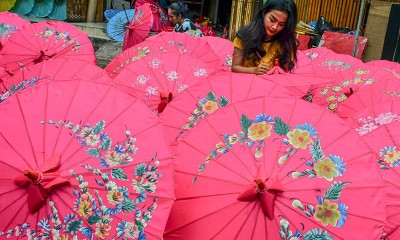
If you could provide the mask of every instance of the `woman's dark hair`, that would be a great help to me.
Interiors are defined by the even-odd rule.
[[[187,4],[183,2],[173,2],[169,7],[173,13],[173,14],[177,16],[181,15],[184,18],[189,10]]]
[[[267,0],[266,4],[261,7],[252,22],[242,28],[237,32],[237,36],[242,40],[244,55],[247,58],[253,57],[253,59],[260,59],[256,52],[262,57],[265,56],[266,52],[262,46],[266,39],[266,32],[264,26],[264,18],[266,14],[273,10],[281,11],[287,13],[288,17],[284,29],[271,38],[271,42],[278,42],[282,50],[278,57],[280,67],[285,70],[288,71],[294,68],[294,63],[297,59],[296,55],[297,45],[297,41],[295,37],[295,30],[297,22],[297,9],[293,0]]]

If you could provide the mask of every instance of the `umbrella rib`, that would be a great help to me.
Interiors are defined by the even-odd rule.
[[[186,201],[196,199],[204,198],[215,197],[221,196],[236,195],[240,194],[240,192],[232,192],[228,193],[223,193],[215,194],[201,195],[197,195],[192,197],[176,198],[175,202]]]
[[[243,183],[236,182],[232,181],[229,181],[223,178],[224,176],[221,176],[222,178],[212,177],[203,175],[199,175],[194,173],[186,172],[178,170],[173,171],[176,173],[184,174],[196,177],[198,177],[198,179],[200,179],[202,178],[220,181],[228,183],[231,183],[237,185],[241,187],[243,187]],[[238,193],[240,193],[239,191]]]
[[[23,206],[25,206],[24,198],[23,197],[25,194],[22,193],[20,197],[16,198],[16,200],[14,201],[9,201],[7,205],[0,211],[0,213],[4,211],[2,210],[7,210],[9,206],[14,205],[15,205],[19,202],[17,201],[22,201],[21,207],[17,209],[23,209]],[[4,230],[10,227],[10,226],[14,220],[18,215],[19,214],[14,214],[11,218],[9,222],[8,222],[6,226],[4,226]],[[25,215],[25,221],[28,218],[29,214],[30,213],[26,214]]]
[[[8,145],[17,155],[21,157],[27,165],[28,166],[31,168],[32,168],[29,163],[19,151],[17,151],[17,149],[13,147],[10,143],[5,137],[3,134],[3,133],[0,132],[0,135],[3,139]],[[7,165],[14,168],[14,169],[21,170],[19,169],[14,166],[7,163]],[[6,163],[6,161],[2,161],[5,163]]]
[[[221,208],[215,210],[203,216],[197,218],[178,227],[174,229],[169,231],[166,231],[165,230],[164,235],[168,235],[170,233],[174,231],[177,231],[186,227],[190,225],[191,224],[195,223],[212,215],[219,212],[220,211],[224,210],[230,207],[240,204],[242,202],[236,201],[233,203],[228,205]],[[246,206],[247,208],[247,205]]]

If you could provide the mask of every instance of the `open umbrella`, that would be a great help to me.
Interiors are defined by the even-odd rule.
[[[11,37],[0,53],[0,65],[6,68],[10,72],[14,72],[21,68],[41,62],[49,59],[60,58],[64,58],[85,60],[90,62],[95,63],[96,59],[93,47],[87,34],[71,24],[58,21],[44,21],[42,22],[26,25]]]
[[[304,74],[311,73],[315,76],[330,77],[334,76],[337,72],[341,72],[351,68],[359,68],[364,66],[364,63],[360,60],[349,55],[343,54],[339,54],[327,48],[313,48],[297,52],[297,63],[296,67],[293,72],[294,73]]]
[[[335,113],[342,118],[346,118],[364,109],[365,108],[384,103],[390,100],[400,99],[400,80],[392,78],[394,79],[387,79],[379,81],[373,84],[362,88],[348,98],[343,103],[339,105]]]
[[[83,78],[78,80],[41,82],[36,87],[27,89],[10,97],[1,107],[1,117],[0,138],[0,147],[2,154],[0,158],[1,173],[0,180],[0,235],[15,239],[33,239],[37,238],[68,239],[160,239],[174,198],[173,189],[173,180],[172,155],[164,137],[161,123],[142,102],[108,84],[100,83],[93,79]]]
[[[360,68],[353,68],[343,71],[336,73],[329,82],[321,84],[317,84],[313,86],[311,90],[313,97],[312,102],[318,105],[326,107],[331,111],[335,112],[339,105],[343,103],[349,97],[356,92],[361,88],[366,86],[371,85],[379,81],[384,81],[385,79],[389,79],[393,78],[391,73],[380,68],[364,66]]]
[[[2,0],[4,1],[0,1],[0,12],[4,12],[10,10],[14,5],[16,1],[17,0]]]
[[[252,74],[248,74],[225,72],[216,74],[191,86],[174,99],[159,116],[165,127],[165,132],[170,145],[177,145],[187,132],[198,124],[204,118],[220,109],[225,107],[229,104],[251,98],[261,96],[292,96],[291,92],[287,89],[273,82]]]
[[[12,35],[19,30],[26,24],[30,24],[30,22],[21,18],[18,14],[7,12],[1,12],[0,15],[0,50],[3,50],[2,49]]]
[[[32,9],[29,13],[30,16],[39,17],[48,17],[51,12],[53,8],[54,4],[54,0],[35,0],[35,1],[34,5]]]
[[[218,37],[210,36],[206,36],[202,38],[199,39],[207,41],[211,47],[213,51],[219,58],[222,62],[225,70],[231,71],[230,70],[232,63],[233,50],[234,48],[232,42],[228,40]]]
[[[382,236],[385,219],[385,193],[378,166],[373,165],[374,159],[370,149],[350,126],[327,110],[295,98],[259,97],[239,102],[233,103],[209,116],[189,131],[183,140],[177,145],[175,163],[175,192],[176,196],[166,228],[164,239],[185,239],[188,235],[193,239],[289,239],[378,239]]]
[[[150,37],[135,46],[125,50],[110,61],[110,62],[105,68],[105,69],[113,79],[123,67],[131,62],[135,61],[146,55],[153,54],[160,52],[167,52],[188,55],[197,59],[211,67],[216,69],[222,65],[216,54],[212,51],[210,44],[201,40],[201,38],[196,38],[187,34],[183,34],[175,32],[163,32]]]
[[[96,81],[110,84],[111,82],[107,74],[99,67],[89,62],[81,60],[61,59],[54,59],[46,61],[21,69],[13,76],[2,81],[0,87],[1,92],[0,99],[1,103],[11,96],[28,88],[34,87],[41,81],[47,82],[50,81],[66,81],[84,78],[91,79]]]
[[[152,10],[153,24],[151,28],[152,31],[156,32],[160,32],[166,29],[166,28],[168,24],[168,15],[164,8],[158,3],[153,0],[137,0],[135,1],[134,2],[134,8],[136,8],[142,5],[147,3],[151,5],[150,6]]]
[[[369,146],[375,151],[376,157],[376,165],[380,166],[382,176],[386,183],[387,193],[386,201],[387,223],[385,226],[385,231],[388,239],[400,239],[400,230],[399,226],[400,218],[400,204],[398,200],[400,197],[400,168],[400,137],[399,133],[400,123],[400,100],[389,101],[382,104],[378,104],[365,109],[353,115],[349,120]]]
[[[53,8],[51,12],[48,16],[50,19],[61,20],[66,20],[67,18],[67,12],[66,1],[68,0],[54,0],[54,3]]]
[[[34,5],[35,1],[36,0],[19,0],[17,1],[16,1],[14,6],[12,7],[10,11],[16,13],[20,15],[25,15],[29,13],[32,9]]]
[[[107,34],[114,40],[118,41],[122,41],[124,40],[124,36],[127,26],[132,19],[134,15],[135,11],[135,9],[131,9],[127,10],[124,10],[117,13],[111,18],[107,24]]]
[[[114,80],[116,86],[121,88],[130,93],[134,96],[142,99],[148,107],[156,113],[160,113],[171,100],[190,86],[200,81],[204,80],[215,72],[214,68],[209,67],[197,59],[186,55],[171,53],[160,53],[146,56],[124,67]]]
[[[134,15],[127,28],[125,32],[122,50],[124,50],[137,44],[143,41],[149,35],[150,29],[153,24],[152,10],[149,3],[146,3],[138,7],[137,7]]]
[[[364,63],[368,66],[380,67],[392,73],[396,78],[400,78],[400,63],[386,60],[374,60]]]

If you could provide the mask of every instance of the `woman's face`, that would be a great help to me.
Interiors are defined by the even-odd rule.
[[[269,12],[264,16],[264,26],[267,36],[267,38],[271,38],[275,35],[277,34],[285,28],[288,17],[288,13],[276,10],[273,10]]]
[[[168,9],[168,16],[169,22],[171,26],[174,26],[179,23],[180,25],[181,21],[181,17],[174,14],[174,13],[169,7]]]

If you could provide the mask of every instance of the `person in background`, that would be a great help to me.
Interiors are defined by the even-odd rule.
[[[275,62],[285,71],[289,71],[294,68],[296,59],[297,41],[295,37],[295,30],[297,22],[297,9],[293,0],[267,0],[265,4],[260,8],[254,20],[249,24],[241,28],[237,33],[233,41],[234,51],[232,61],[232,72],[252,73],[258,75],[267,73],[274,66]]]
[[[183,32],[187,33],[196,37],[201,37],[204,35],[201,31],[190,19],[186,18],[186,15],[188,11],[188,7],[186,3],[182,2],[173,2],[168,8],[168,15],[171,26],[174,26],[174,31],[177,32]]]

